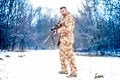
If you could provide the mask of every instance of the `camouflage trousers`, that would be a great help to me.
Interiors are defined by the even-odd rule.
[[[60,49],[59,53],[60,55],[61,69],[63,72],[68,72],[68,66],[69,65],[71,71],[71,74],[77,74],[77,70],[75,62],[75,57],[73,53],[73,48],[72,47],[66,48],[63,47],[65,46],[61,46]],[[68,64],[68,65],[67,65],[67,64]]]

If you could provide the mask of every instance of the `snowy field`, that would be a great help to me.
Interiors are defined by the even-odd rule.
[[[58,50],[39,50],[37,51],[31,51],[20,53],[22,52],[1,52],[0,57],[1,58],[3,58],[3,60],[0,60],[0,80],[120,80],[120,58],[110,57],[95,57],[79,56],[75,56],[76,58],[76,62],[78,70],[78,77],[76,78],[66,78],[67,75],[58,74],[58,71],[60,71],[60,64]],[[6,56],[9,55],[11,56]]]

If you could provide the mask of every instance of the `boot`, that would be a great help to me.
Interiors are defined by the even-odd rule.
[[[71,75],[67,76],[67,78],[76,77],[77,77],[77,74],[69,74]]]
[[[68,72],[60,71],[59,74],[68,74]]]

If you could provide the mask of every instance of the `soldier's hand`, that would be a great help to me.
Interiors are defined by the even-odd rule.
[[[62,24],[60,23],[58,24],[56,25],[58,26],[62,26]]]

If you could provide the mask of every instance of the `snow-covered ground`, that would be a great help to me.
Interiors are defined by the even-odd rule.
[[[5,59],[4,60],[0,60],[0,80],[120,80],[120,58],[110,57],[93,57],[79,56],[75,56],[76,58],[76,63],[78,70],[78,77],[76,78],[66,78],[67,75],[64,75],[58,74],[58,71],[60,71],[60,64],[58,50],[40,50],[36,51],[30,51],[21,53],[19,52],[1,52],[0,57],[1,58]],[[97,77],[101,77],[99,78],[94,79],[96,72],[97,74],[96,78]],[[10,55],[10,57],[6,57],[6,55]]]

